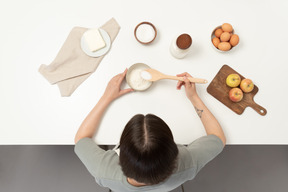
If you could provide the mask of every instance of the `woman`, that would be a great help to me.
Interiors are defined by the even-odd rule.
[[[81,125],[75,137],[75,152],[99,185],[109,188],[116,192],[145,191],[154,192],[168,191],[172,190],[188,180],[193,179],[203,166],[204,166],[221,152],[226,143],[226,138],[220,125],[216,119],[201,100],[196,91],[195,84],[190,82],[187,78],[192,76],[187,73],[183,73],[176,76],[184,77],[184,81],[179,81],[176,88],[180,90],[183,85],[185,87],[186,95],[194,107],[205,128],[207,135],[196,140],[187,146],[179,145],[175,144],[171,131],[166,123],[160,118],[152,114],[145,115],[139,114],[134,116],[126,125],[120,139],[120,156],[113,150],[103,151],[92,139],[104,112],[111,102],[123,95],[133,91],[132,89],[127,89],[121,90],[120,86],[126,75],[127,69],[122,73],[117,75],[110,80],[104,93],[100,100],[88,115]]]

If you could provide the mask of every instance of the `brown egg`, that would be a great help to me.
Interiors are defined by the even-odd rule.
[[[223,32],[220,37],[220,40],[223,42],[228,42],[230,40],[231,34],[228,32]]]
[[[218,44],[220,43],[220,39],[216,37],[215,36],[212,40],[213,45],[217,48],[218,48]]]
[[[220,37],[223,32],[224,31],[220,28],[216,29],[214,34],[215,34],[216,37],[220,38]]]
[[[233,47],[237,45],[239,42],[239,36],[237,34],[233,34],[230,39],[230,43]]]
[[[224,23],[223,25],[222,23],[222,30],[225,32],[232,32],[233,30],[233,29],[232,25],[228,23]]]
[[[221,42],[218,44],[218,48],[223,51],[227,51],[231,49],[231,46],[229,42]]]

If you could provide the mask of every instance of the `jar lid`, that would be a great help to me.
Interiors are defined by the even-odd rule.
[[[181,49],[186,49],[190,47],[192,43],[192,37],[191,39],[190,35],[186,34],[182,34],[177,38],[176,42],[177,46]]]

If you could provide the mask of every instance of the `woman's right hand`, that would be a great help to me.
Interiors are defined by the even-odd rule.
[[[179,77],[183,77],[184,79],[184,81],[178,81],[177,86],[177,88],[179,91],[184,84],[186,95],[190,101],[191,99],[192,101],[193,97],[197,97],[198,96],[197,93],[195,83],[190,82],[188,79],[188,77],[192,77],[189,73],[185,72],[181,74],[176,75]]]

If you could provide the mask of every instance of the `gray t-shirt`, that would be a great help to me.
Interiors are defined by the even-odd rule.
[[[187,146],[178,145],[179,152],[178,159],[178,164],[174,173],[165,181],[155,185],[149,186],[136,187],[131,185],[127,182],[127,177],[123,173],[119,164],[119,157],[114,150],[110,150],[106,151],[102,149],[90,138],[83,138],[76,143],[75,148],[75,152],[99,185],[101,186],[110,188],[113,192],[142,192],[146,191],[151,192],[165,192],[173,190],[188,180],[192,180],[200,170],[204,166],[221,152],[223,148],[223,143],[216,135],[209,135],[208,136],[204,136],[196,140]]]

